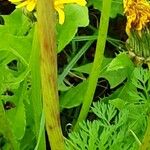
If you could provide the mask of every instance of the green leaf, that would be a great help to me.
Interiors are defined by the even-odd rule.
[[[9,34],[18,35],[26,35],[27,33],[30,29],[32,25],[32,22],[23,14],[21,9],[16,9],[14,12],[9,15],[5,15],[3,16],[4,20],[4,25],[0,25],[0,32],[9,33]]]
[[[110,88],[114,88],[115,87],[124,81],[128,76],[128,71],[125,67],[125,69],[120,69],[116,71],[105,71],[99,75],[101,76],[99,77],[102,77],[108,80],[109,84],[110,84]]]
[[[17,138],[18,140],[19,138],[19,140],[23,138],[25,131],[26,122],[25,111],[23,100],[23,97],[22,100],[20,98],[20,102],[19,102],[17,107],[19,108],[16,110],[15,116],[13,120],[13,127],[14,133]]]
[[[132,71],[134,67],[133,68],[133,64],[130,59],[126,53],[122,53],[118,55],[113,60],[110,58],[104,58],[102,65],[102,68],[100,74],[99,78],[100,77],[104,78],[108,80],[111,88],[113,88],[120,84],[121,83],[128,77],[129,73],[130,72]],[[91,70],[92,66],[92,63],[87,64],[76,68],[71,69],[82,73],[86,73],[89,74]]]
[[[71,69],[78,72],[90,74],[92,68],[92,64],[94,63],[89,63],[84,65]],[[111,62],[112,58],[108,58],[104,57],[103,62],[102,61],[101,73],[105,71],[109,63]]]
[[[33,131],[29,128],[29,130],[27,127],[26,132],[24,138],[21,140],[20,145],[20,149],[18,150],[34,150],[36,144],[34,143],[36,143],[36,139]]]
[[[129,91],[133,90],[134,88],[132,84],[130,84],[131,82],[128,78],[127,82],[126,82],[120,87],[110,95],[107,97],[105,97],[101,100],[108,102],[106,101],[117,99],[115,98],[119,98],[127,102],[130,101],[131,103],[131,97],[128,92]]]
[[[77,87],[72,87],[71,89],[66,92],[62,94],[61,93],[60,100],[60,106],[63,108],[72,108],[78,106],[82,103],[83,98],[87,85],[87,81],[88,80],[84,81],[76,86]]]
[[[1,37],[4,39],[0,41],[0,50],[7,50],[12,52],[12,54],[14,50],[14,52],[16,51],[20,57],[25,59],[25,60],[29,61],[30,57],[29,57],[30,55],[32,43],[31,41],[32,37],[30,36],[17,36],[5,33],[1,33],[0,31],[0,37]]]
[[[105,104],[99,101],[100,102],[94,103],[93,104],[94,107],[92,107],[92,110],[94,113],[95,114],[101,119],[101,121],[105,126],[110,125],[110,121],[116,116],[117,112],[117,111],[114,106],[109,104]]]
[[[29,98],[28,96],[26,99],[28,98],[29,101],[27,102],[26,100],[24,104],[25,104],[26,118],[26,127],[24,136],[20,143],[20,149],[23,150],[34,150],[34,149],[36,145],[37,141],[35,133],[35,127],[34,116],[30,114],[33,114],[32,104],[30,103],[31,99],[31,97]],[[29,94],[31,94],[30,91]]]
[[[11,127],[11,125],[10,125],[8,120],[6,116],[5,110],[4,110],[2,101],[0,99],[0,137],[2,133],[2,135],[7,141],[8,142],[4,144],[6,145],[10,148],[7,149],[12,149],[19,150],[19,145],[15,138],[14,134],[13,133],[13,129]]]
[[[70,4],[65,6],[65,21],[63,25],[59,25],[58,23],[57,27],[57,31],[58,47],[58,52],[62,51],[65,46],[72,40],[75,35],[77,31],[78,27],[84,27],[88,25],[89,23],[88,15],[88,11],[87,7],[80,6],[76,4]]]
[[[123,14],[123,4],[122,0],[112,0],[112,4],[111,8],[110,17],[114,18],[118,15],[116,14]],[[91,4],[97,9],[101,11],[102,9],[102,4],[103,0],[90,0],[89,3]]]
[[[90,74],[92,68],[92,64],[94,63],[89,63],[75,68],[72,68],[73,71],[75,71],[83,73]]]
[[[117,109],[122,110],[125,106],[126,102],[123,100],[119,98],[115,98],[117,99],[110,100],[109,103],[116,107]]]
[[[26,94],[26,90],[27,86],[24,81],[20,86],[16,94],[15,95],[13,102],[17,103],[16,104],[16,107],[12,109],[9,111],[7,111],[7,117],[8,117],[12,127],[14,134],[17,139],[17,140],[21,140],[23,137],[25,133],[26,121],[26,117],[24,105],[24,98]]]
[[[80,124],[80,128],[77,132],[73,132],[69,134],[69,138],[66,142],[66,149],[69,150],[86,150],[84,149],[93,150],[107,150],[125,149],[129,149],[136,150],[131,148],[133,147],[135,141],[133,136],[129,133],[128,128],[128,118],[129,114],[127,110],[122,113],[116,109],[113,105],[109,104],[105,104],[100,102],[93,104],[92,110],[94,110],[94,113],[99,116],[96,120],[92,121],[83,122]]]
[[[120,53],[120,54],[116,56],[116,59],[115,57],[109,65],[107,69],[107,71],[115,71],[119,69],[127,68],[128,66],[128,69],[133,70],[134,66],[128,55],[125,53]]]
[[[60,83],[58,87],[59,91],[67,91],[72,87],[70,86],[66,86],[64,82],[61,83],[61,85]]]
[[[16,51],[16,53],[21,57],[19,58],[23,58],[28,61],[30,57],[29,58],[30,54],[32,45],[32,33],[31,26],[33,25],[31,21],[24,15],[20,9],[17,9],[11,14],[7,16],[3,16],[5,23],[4,25],[0,25],[0,38],[2,39],[0,42],[0,50],[4,50],[11,51]]]
[[[15,52],[14,51],[15,55],[13,55],[13,50],[11,51],[6,51],[8,50],[1,51],[0,49],[0,53],[3,54],[4,54],[2,58],[1,60],[0,58],[0,67],[1,79],[0,77],[1,84],[6,85],[14,84],[18,85],[21,81],[23,81],[28,74],[29,72],[29,68],[27,63],[26,65],[26,60],[24,63],[24,59],[20,56],[22,55],[15,54],[17,53]],[[8,64],[12,62],[14,60],[18,61],[17,62],[16,66],[16,70],[13,70],[13,68],[8,67]]]

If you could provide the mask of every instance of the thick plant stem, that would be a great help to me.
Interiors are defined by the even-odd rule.
[[[54,11],[53,4],[53,0],[38,0],[37,3],[37,18],[38,24],[39,38],[41,50],[41,76],[42,84],[43,104],[46,121],[46,129],[48,134],[48,138],[50,143],[51,150],[64,150],[64,141],[61,128],[60,121],[59,106],[58,99],[57,78],[57,56],[56,49],[55,30]]]
[[[105,46],[107,35],[108,26],[109,22],[109,18],[111,6],[111,0],[103,0],[103,5],[101,17],[100,22],[99,32],[97,42],[96,51],[94,59],[94,61],[91,73],[90,73],[88,85],[87,90],[84,97],[83,102],[83,103],[78,119],[76,124],[74,128],[74,130],[77,130],[79,126],[79,122],[84,121],[87,116],[90,106],[92,102],[93,98],[97,83],[101,68],[102,61],[103,59],[103,55],[105,47]]]
[[[147,120],[148,118],[147,123],[147,127],[143,140],[141,145],[140,146],[139,150],[149,150],[150,148],[150,116],[148,116]]]

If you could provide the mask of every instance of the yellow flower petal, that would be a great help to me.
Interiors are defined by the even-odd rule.
[[[23,0],[8,0],[13,3],[21,2]]]
[[[79,5],[84,6],[86,5],[86,1],[84,0],[55,0],[54,3],[56,5],[64,4],[75,3]]]
[[[62,24],[64,23],[65,17],[64,11],[59,7],[55,7],[56,11],[58,12],[59,18],[59,24],[63,25]]]
[[[24,2],[23,2],[17,5],[16,8],[20,8],[25,6],[29,3],[26,1]]]
[[[29,2],[26,8],[27,8],[28,11],[33,11],[36,5],[35,0],[33,0]]]
[[[146,0],[125,0],[123,1],[124,5],[124,13],[127,17],[127,20],[126,31],[129,36],[131,29],[135,29],[136,30],[140,33],[143,28],[145,28],[150,21],[150,5],[148,1]]]

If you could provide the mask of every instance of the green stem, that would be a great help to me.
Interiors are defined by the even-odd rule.
[[[39,138],[39,132],[41,129],[40,123],[42,115],[42,111],[43,107],[42,105],[41,88],[41,84],[40,67],[40,52],[38,38],[37,30],[37,26],[35,23],[35,28],[33,40],[32,45],[32,50],[30,62],[31,71],[32,85],[31,103],[32,104],[33,112],[35,127],[34,131],[36,136],[36,139],[39,140],[40,140],[38,147],[39,150],[41,149],[44,150],[46,149],[45,138],[44,128],[42,131],[43,131],[42,134],[41,139],[37,139]]]
[[[81,59],[81,57],[87,50],[92,44],[94,41],[93,40],[91,41],[86,42],[86,43],[75,56],[66,67],[62,73],[60,76],[59,74],[58,83],[60,87],[64,79],[69,72],[79,59],[80,57]]]
[[[48,138],[50,143],[51,150],[64,150],[65,145],[64,144],[64,139],[62,133],[60,122],[60,115],[58,99],[57,77],[57,59],[55,33],[54,9],[53,6],[54,3],[53,0],[41,0],[37,1],[37,15],[38,27],[39,37],[41,52],[41,78],[42,84],[43,104],[46,121],[46,129],[48,134]]]
[[[141,146],[140,144],[139,150],[149,150],[150,148],[150,116],[148,116],[147,121],[147,127],[143,140]]]
[[[79,127],[79,122],[80,122],[86,119],[90,106],[92,102],[93,98],[97,83],[101,68],[105,46],[106,41],[107,37],[108,26],[109,22],[109,18],[111,6],[111,0],[104,0],[103,2],[102,15],[101,13],[100,24],[98,38],[97,42],[96,51],[94,59],[94,61],[91,73],[90,73],[88,85],[87,90],[84,97],[83,102],[83,103],[78,119],[74,129],[77,130]]]

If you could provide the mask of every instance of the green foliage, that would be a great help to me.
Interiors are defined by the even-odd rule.
[[[129,69],[133,69],[134,66],[133,65],[132,61],[131,61],[126,53],[119,53],[121,54],[117,55],[117,57],[113,59],[111,63],[109,65],[107,69],[107,71],[116,71],[116,70],[128,68]]]
[[[31,150],[46,149],[44,130],[45,128],[45,124],[43,112],[42,108],[40,80],[40,73],[39,50],[37,38],[33,37],[33,33],[35,28],[35,18],[31,18],[20,9],[17,9],[9,15],[5,15],[1,16],[0,33],[0,75],[0,129],[0,148],[5,150],[9,149],[20,150]],[[88,11],[87,7],[83,7],[73,4],[65,6],[65,15],[66,13],[65,23],[62,25],[57,25],[58,48],[59,52],[70,42],[76,33],[79,27],[87,26],[89,22],[88,17]]]
[[[83,99],[84,94],[87,86],[87,81],[84,81],[82,82],[75,87],[73,87],[66,92],[63,93],[60,97],[60,106],[63,108],[70,108],[75,107],[80,105]]]
[[[3,16],[4,20],[4,25],[0,25],[0,35],[1,39],[0,44],[0,71],[1,75],[0,82],[0,100],[3,104],[5,113],[2,117],[7,121],[0,124],[1,131],[2,130],[10,132],[10,135],[6,132],[2,132],[3,138],[4,136],[7,141],[3,147],[10,147],[9,149],[19,150],[20,144],[24,138],[27,134],[28,130],[25,129],[28,123],[33,129],[34,123],[32,126],[30,121],[28,122],[26,117],[28,115],[25,109],[26,108],[25,103],[29,103],[30,99],[29,95],[30,93],[28,89],[29,84],[30,80],[28,80],[29,76],[30,68],[29,69],[30,54],[32,47],[32,31],[31,27],[33,26],[32,22],[25,16],[23,15],[21,10],[15,10],[11,15],[7,16]],[[7,123],[7,130],[2,126]],[[30,133],[27,138],[31,139],[30,138]],[[30,114],[32,111],[27,112]]]
[[[15,93],[15,96],[13,100],[17,106],[16,108],[9,111],[8,112],[7,114],[11,124],[10,124],[12,128],[14,134],[17,140],[21,140],[23,137],[25,133],[26,119],[25,109],[24,104],[24,97],[26,97],[26,88],[27,88],[24,83],[21,83],[19,88],[18,89],[17,93]]]
[[[116,14],[123,14],[123,0],[112,0],[112,4],[111,9],[110,17],[114,18],[118,15]],[[89,5],[93,5],[94,7],[95,8],[101,11],[102,10],[102,6],[103,0],[90,0],[89,3]]]
[[[0,16],[0,102],[0,150],[46,150],[44,130],[45,132],[45,122],[41,98],[40,71],[40,61],[39,63],[40,54],[37,36],[33,40],[33,33],[35,30],[35,21],[27,17],[19,8],[9,15],[4,15]],[[104,78],[110,84],[110,92],[103,95],[99,102],[93,103],[89,115],[90,121],[88,120],[81,123],[79,131],[70,133],[68,139],[66,139],[66,150],[115,150],[137,150],[143,140],[147,125],[147,120],[150,108],[150,74],[148,70],[139,67],[135,67],[133,63],[126,52],[118,52],[115,57],[107,58],[107,54],[111,52],[106,47],[105,51],[106,55],[103,60],[101,69],[97,68],[100,73],[98,78]],[[67,108],[68,111],[75,110],[73,125],[76,120],[79,113],[78,110],[83,101],[84,96],[89,80],[88,78],[92,68],[93,62],[87,58],[88,51],[93,58],[95,50],[95,42],[97,39],[97,30],[93,23],[89,22],[89,16],[94,15],[89,12],[87,7],[82,7],[75,4],[69,4],[65,6],[65,23],[62,25],[57,24],[56,27],[58,53],[65,55],[67,61],[65,64],[62,60],[62,67],[58,68],[59,73],[58,80],[58,85],[60,97],[60,105],[61,109]],[[112,0],[112,4],[110,17],[115,18],[119,14],[123,14],[122,4],[122,0]],[[103,0],[88,0],[88,6],[93,6],[100,11],[102,10],[102,4]],[[119,48],[119,40],[112,39],[111,44],[115,44],[115,49]],[[69,81],[70,78],[76,79],[74,83]],[[62,123],[65,127],[65,122],[62,117]],[[72,118],[67,119],[68,123],[72,121]],[[111,38],[107,38],[108,43]],[[89,26],[86,28],[79,28]]]
[[[78,149],[82,150],[89,149],[97,150],[102,149],[102,150],[109,149],[113,150],[118,149],[126,149],[131,148],[134,144],[129,141],[133,141],[134,137],[130,136],[130,140],[129,137],[130,133],[127,124],[128,116],[128,112],[118,113],[116,108],[112,105],[98,102],[99,103],[95,103],[93,108],[92,109],[94,113],[98,116],[98,119],[93,121],[94,122],[89,121],[81,123],[79,132],[74,132],[69,135],[69,141],[66,141],[66,149],[69,150],[73,150]]]
[[[128,91],[126,91],[126,98],[123,94],[121,95],[115,95],[111,100],[112,95],[109,95],[107,103],[105,98],[99,102],[93,103],[93,107],[91,109],[93,113],[97,116],[97,120],[84,122],[80,124],[80,130],[77,132],[73,132],[69,134],[69,140],[66,140],[66,147],[68,150],[81,149],[81,150],[90,149],[96,150],[99,149],[108,149],[112,150],[119,149],[127,149],[134,150],[138,149],[139,145],[140,145],[144,135],[147,124],[146,119],[148,117],[149,111],[150,101],[149,97],[150,87],[150,78],[149,71],[141,68],[135,68],[130,76],[130,79],[128,85]],[[129,84],[132,85],[133,86],[129,86]],[[124,88],[119,88],[122,89]],[[120,91],[123,92],[125,91]]]
[[[88,11],[87,7],[83,7],[75,4],[70,4],[65,7],[65,11],[66,17],[65,21],[63,25],[59,25],[58,23],[57,28],[57,32],[58,36],[57,34],[58,44],[58,52],[62,51],[65,46],[72,40],[75,35],[77,31],[78,27],[84,27],[88,25],[89,24],[88,15]]]
[[[116,87],[120,84],[123,83],[124,80],[129,77],[134,68],[133,64],[126,53],[121,53],[115,57],[113,60],[109,58],[104,58],[101,69],[100,73],[99,78],[103,78],[107,79],[109,83],[111,88],[115,88]],[[84,94],[87,86],[87,82],[89,81],[84,81],[82,82],[76,86],[70,87],[67,91],[63,92],[62,93],[60,99],[60,104],[62,108],[70,108],[78,106],[82,103]],[[80,73],[84,73],[89,74],[91,70],[92,64],[93,63],[89,63],[79,67],[73,68],[72,70]]]

